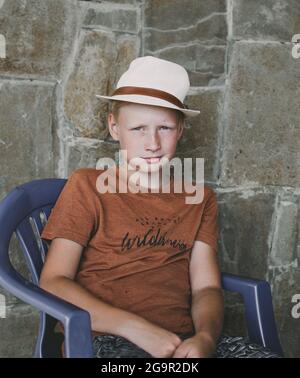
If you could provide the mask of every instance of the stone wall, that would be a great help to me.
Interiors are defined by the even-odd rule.
[[[119,145],[105,136],[107,105],[99,102],[94,94],[111,93],[119,77],[127,68],[131,60],[139,56],[152,55],[171,60],[183,65],[189,73],[191,87],[187,101],[188,107],[201,109],[201,115],[188,121],[177,151],[179,157],[205,157],[205,181],[213,187],[218,195],[221,233],[219,251],[222,270],[261,279],[267,279],[271,285],[278,329],[286,357],[300,357],[300,321],[291,317],[291,297],[300,291],[299,188],[300,170],[300,115],[299,98],[300,60],[291,56],[293,34],[300,33],[300,4],[298,0],[128,0],[100,1],[52,0],[0,0],[0,32],[6,39],[6,58],[0,61],[0,198],[18,184],[37,178],[52,177],[67,177],[75,169],[86,166],[94,167],[99,157],[114,157]],[[0,291],[5,295],[7,307],[6,318],[0,320],[0,357],[23,357],[32,355],[38,324],[38,312],[7,293]],[[245,322],[242,302],[238,295],[226,294],[226,308],[225,331],[234,335],[245,334]],[[24,275],[28,275],[15,239],[10,245],[12,258]]]

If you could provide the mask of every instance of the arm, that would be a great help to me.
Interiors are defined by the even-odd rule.
[[[224,311],[224,307],[223,294],[221,284],[221,274],[218,265],[216,251],[206,243],[200,241],[196,241],[193,248],[190,265],[190,275],[192,295],[192,315],[196,333],[205,333],[215,345],[222,330]]]
[[[62,238],[55,238],[51,243],[41,275],[39,284],[41,288],[66,300],[89,312],[91,317],[91,326],[92,330],[102,332],[117,334],[124,337],[128,337],[128,330],[136,323],[141,323],[143,319],[139,317],[111,305],[97,298],[74,280],[78,267],[81,255],[84,247],[73,241]]]
[[[121,336],[136,344],[156,357],[169,357],[174,351],[181,341],[177,335],[165,330],[158,326],[135,314],[113,306],[99,299],[75,281],[74,280],[80,260],[81,255],[84,247],[76,242],[63,238],[54,238],[50,245],[46,260],[40,278],[40,287],[49,292],[89,312],[91,319],[91,326],[92,330]]]
[[[205,243],[200,241],[196,241],[193,247],[190,264],[190,277],[192,296],[191,312],[196,333],[192,338],[185,340],[177,350],[174,357],[211,357],[213,354],[222,329],[224,313],[224,305],[223,294],[221,284],[221,276],[218,264],[216,251],[212,247]]]

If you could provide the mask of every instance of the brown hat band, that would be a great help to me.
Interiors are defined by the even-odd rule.
[[[155,97],[165,100],[175,105],[180,108],[184,109],[188,109],[188,106],[184,104],[176,97],[172,95],[167,92],[151,88],[141,87],[128,86],[124,86],[115,90],[111,96],[120,95],[122,95],[135,94],[148,96]]]

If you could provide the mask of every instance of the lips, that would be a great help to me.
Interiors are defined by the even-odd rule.
[[[158,163],[160,161],[161,157],[160,155],[160,157],[144,158],[143,159],[147,161],[147,163],[151,164],[156,163]]]

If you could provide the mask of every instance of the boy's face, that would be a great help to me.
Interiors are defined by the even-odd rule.
[[[110,133],[114,140],[118,140],[120,144],[120,149],[127,151],[127,162],[134,158],[143,158],[147,164],[147,172],[155,171],[159,165],[159,161],[163,156],[171,160],[175,153],[177,143],[181,136],[183,131],[183,125],[178,124],[176,111],[168,108],[149,105],[131,103],[120,107],[118,120],[116,120],[112,113],[109,114],[108,121]]]

